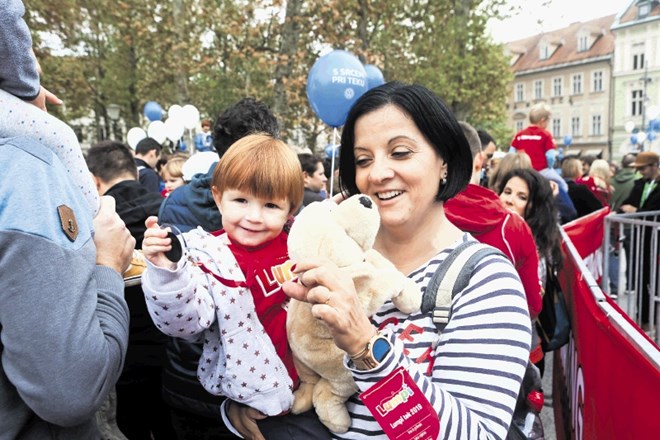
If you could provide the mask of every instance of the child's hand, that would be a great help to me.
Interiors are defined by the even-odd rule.
[[[175,269],[178,265],[171,261],[165,256],[165,252],[169,251],[172,247],[171,243],[171,239],[167,237],[168,231],[165,229],[161,229],[158,224],[158,218],[155,216],[151,216],[146,219],[145,224],[147,228],[144,234],[142,249],[145,258],[155,266],[170,269]]]
[[[63,101],[58,98],[58,97],[48,90],[41,86],[39,94],[35,100],[29,102],[42,110],[47,112],[46,104],[61,105],[63,104]]]

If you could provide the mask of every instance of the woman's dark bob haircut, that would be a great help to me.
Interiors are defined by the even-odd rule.
[[[357,100],[349,112],[342,132],[339,171],[341,189],[351,195],[359,193],[355,180],[356,170],[354,153],[355,141],[355,125],[358,119],[364,115],[389,105],[395,106],[410,117],[429,143],[447,164],[446,184],[438,183],[437,201],[446,201],[464,189],[470,180],[472,168],[472,155],[467,141],[460,126],[452,113],[442,100],[428,89],[420,85],[408,85],[397,82],[389,82],[368,91]]]

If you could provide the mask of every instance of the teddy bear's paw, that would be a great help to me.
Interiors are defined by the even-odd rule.
[[[310,410],[313,406],[312,400],[313,396],[313,391],[314,385],[307,383],[302,383],[299,387],[294,393],[294,402],[291,411],[294,414],[300,414]]]
[[[340,401],[330,401],[318,406],[317,404],[316,411],[320,421],[331,431],[335,433],[343,433],[347,432],[351,424],[351,419],[346,408],[344,403]]]

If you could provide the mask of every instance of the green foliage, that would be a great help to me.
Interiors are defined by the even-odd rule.
[[[331,132],[313,114],[306,97],[307,74],[320,53],[329,48],[350,50],[364,62],[379,65],[386,79],[421,83],[435,91],[454,111],[458,118],[505,136],[505,101],[511,74],[501,48],[485,35],[486,22],[490,17],[510,13],[504,0],[258,0],[24,0],[28,13],[26,18],[33,32],[37,54],[44,69],[43,84],[64,99],[68,105],[57,114],[67,121],[90,114],[96,127],[107,126],[107,104],[120,104],[127,127],[147,125],[141,114],[145,101],[156,100],[166,109],[173,104],[194,104],[203,116],[213,118],[225,108],[245,96],[253,96],[270,104],[276,111],[282,123],[284,135],[293,143],[313,148],[321,134]],[[61,41],[61,48],[53,48],[54,36]]]

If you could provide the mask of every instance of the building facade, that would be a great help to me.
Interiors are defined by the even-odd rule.
[[[652,150],[660,153],[660,139],[651,140],[658,132],[649,136],[649,122],[660,116],[660,2],[648,0],[636,0],[616,17],[611,29],[615,39],[614,60],[612,70],[612,76],[614,88],[612,126],[613,130],[612,137],[615,156],[620,156],[630,151]]]
[[[529,124],[528,113],[531,106],[539,102],[546,102],[552,107],[552,114],[548,129],[553,135],[556,145],[564,148],[566,154],[593,154],[608,158],[611,148],[610,123],[611,119],[610,104],[613,94],[611,81],[614,46],[614,38],[610,30],[616,16],[612,15],[582,23],[574,23],[565,28],[508,43],[506,49],[511,57],[511,64],[515,77],[508,104],[510,126],[516,132]]]

